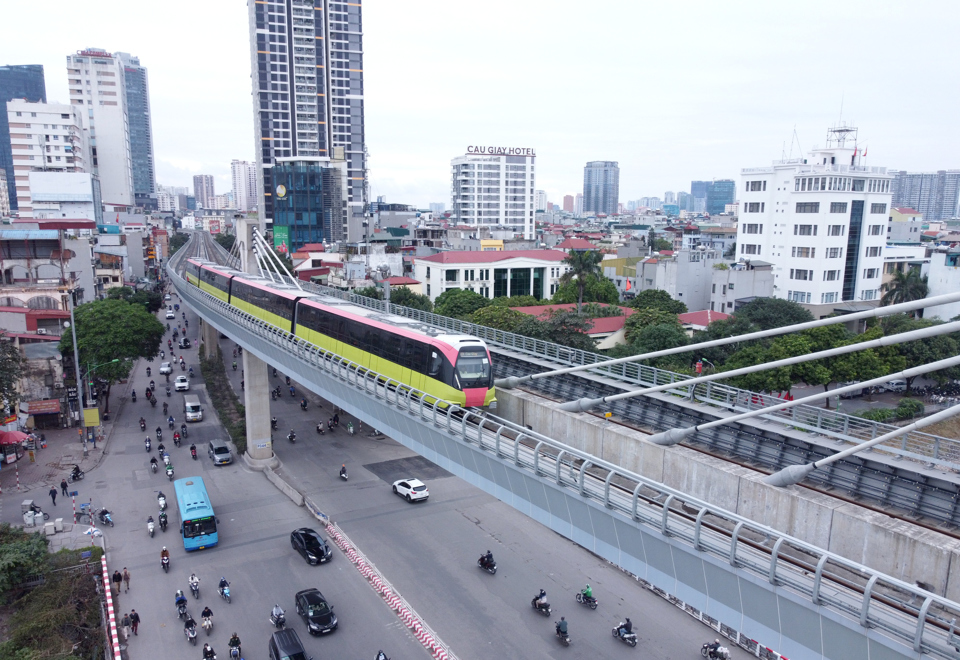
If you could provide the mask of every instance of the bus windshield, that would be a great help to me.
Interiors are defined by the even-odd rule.
[[[464,348],[460,350],[456,365],[456,372],[461,388],[489,387],[492,375],[491,365],[485,348],[475,347],[477,348]]]
[[[183,534],[185,538],[192,538],[203,535],[211,534],[215,534],[217,530],[215,519],[212,516],[185,521],[183,524]]]

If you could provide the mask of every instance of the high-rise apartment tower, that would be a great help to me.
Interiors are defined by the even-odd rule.
[[[335,158],[334,147],[340,147],[348,169],[348,188],[342,192],[347,208],[348,241],[361,239],[366,191],[366,160],[364,130],[364,101],[361,4],[327,0],[259,0],[248,3],[257,165],[261,199],[258,208],[261,221],[272,223],[276,193],[271,170],[278,158],[313,157]]]
[[[960,204],[960,169],[921,173],[910,173],[903,171],[894,172],[892,206],[913,208],[922,213],[925,220],[930,221],[949,220],[958,216]]]
[[[130,136],[130,146],[134,194],[137,205],[152,208],[156,206],[156,185],[151,110],[147,69],[140,64],[139,58],[119,51],[116,55],[123,67],[126,89],[127,112]]]
[[[619,170],[618,163],[613,161],[589,161],[584,169],[583,200],[583,213],[601,213],[612,215],[618,213],[619,193]]]
[[[193,180],[194,194],[198,207],[207,208],[215,208],[214,201],[215,194],[214,179],[213,175],[194,175]]]
[[[17,196],[9,130],[5,103],[14,99],[24,99],[30,102],[46,102],[44,73],[42,65],[13,65],[11,66],[0,66],[0,169],[4,169],[7,188],[7,196],[12,211],[17,211]]]
[[[257,204],[256,181],[256,164],[247,161],[233,160],[231,164],[231,171],[232,187],[235,206],[237,210],[245,212],[255,209]]]

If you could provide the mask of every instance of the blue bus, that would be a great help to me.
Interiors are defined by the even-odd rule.
[[[203,481],[199,476],[175,480],[174,484],[178,509],[180,530],[186,551],[199,550],[215,546],[218,542],[217,525],[216,517]]]

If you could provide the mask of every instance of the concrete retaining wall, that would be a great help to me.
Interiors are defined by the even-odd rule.
[[[269,481],[275,485],[280,491],[286,495],[298,506],[304,506],[304,501],[303,496],[292,486],[285,481],[270,468],[263,469],[263,471]]]
[[[557,409],[557,404],[523,391],[499,389],[498,393],[499,415],[576,448],[727,510],[907,582],[922,582],[928,590],[960,602],[960,540],[799,486],[781,489],[762,483],[763,474],[682,446],[664,447],[647,442],[645,434],[585,413],[568,413]]]

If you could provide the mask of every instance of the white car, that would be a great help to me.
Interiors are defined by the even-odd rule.
[[[180,375],[175,380],[175,391],[189,391],[189,382],[186,376]]]
[[[164,300],[166,301],[170,301],[171,299],[171,293],[170,295],[169,293],[164,296]]]
[[[171,320],[176,318],[176,314],[172,308],[168,308],[166,314],[166,319]]]
[[[159,371],[160,375],[171,374],[172,372],[172,368],[170,362],[162,362]]]
[[[426,500],[429,496],[429,492],[427,486],[418,479],[410,478],[394,481],[392,488],[394,493],[405,497],[408,502],[416,500]]]

